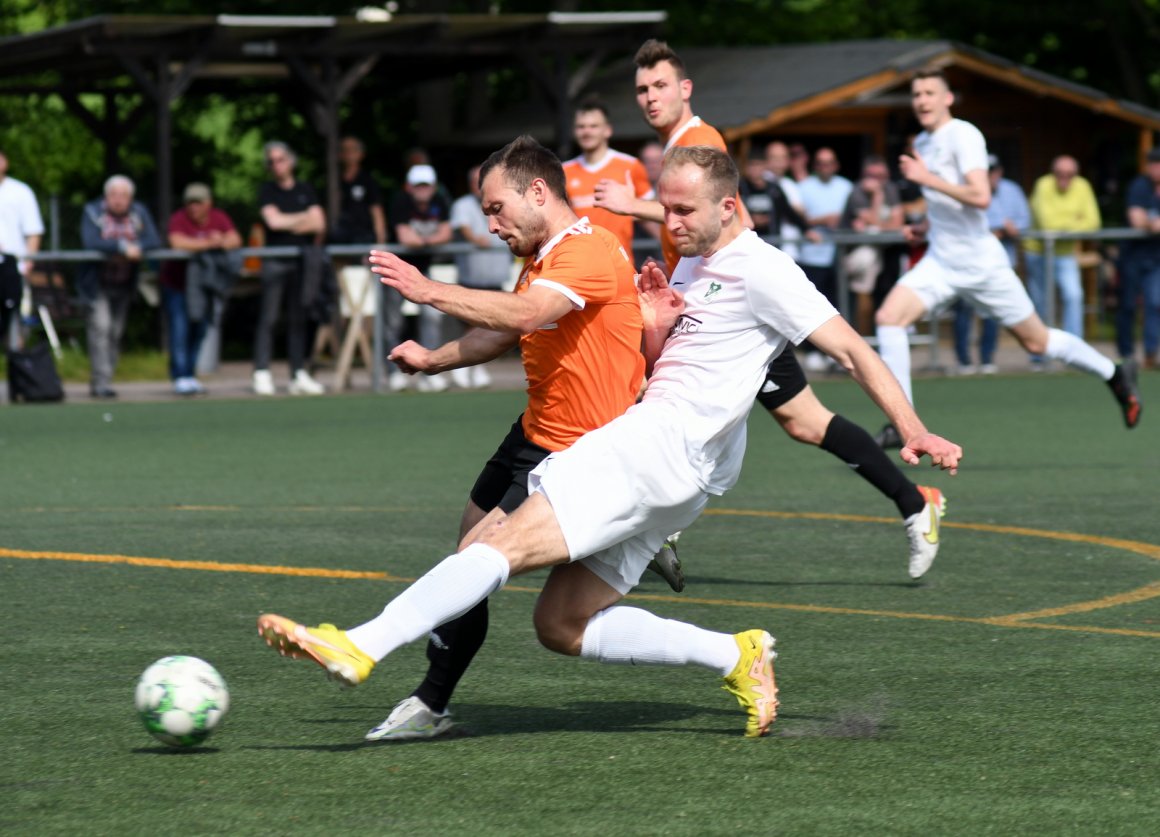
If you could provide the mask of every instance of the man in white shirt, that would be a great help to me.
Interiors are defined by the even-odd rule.
[[[44,227],[37,201],[31,188],[21,181],[8,176],[8,158],[0,149],[0,345],[6,344],[14,348],[17,344],[15,331],[9,336],[10,323],[15,321],[15,313],[21,303],[24,279],[32,265],[28,258],[38,252]]]
[[[798,261],[809,278],[830,301],[837,305],[835,281],[836,246],[829,240],[829,233],[838,227],[853,187],[852,182],[838,173],[840,162],[832,149],[824,147],[818,149],[814,157],[814,173],[799,184],[801,199],[808,225],[819,236],[803,243]]]
[[[938,71],[918,72],[911,84],[912,107],[923,130],[915,139],[914,154],[899,158],[902,176],[921,186],[927,206],[927,219],[922,226],[903,227],[910,240],[927,232],[930,245],[925,257],[895,285],[876,314],[878,344],[882,357],[912,401],[909,339],[906,331],[911,324],[961,297],[985,316],[994,316],[1029,353],[1045,355],[1102,378],[1108,385],[1121,408],[1127,428],[1136,427],[1142,411],[1134,359],[1115,364],[1077,336],[1046,326],[1036,314],[1024,286],[1012,269],[1001,243],[991,232],[985,215],[991,199],[986,142],[976,126],[950,116],[954,97],[944,76]],[[878,437],[884,447],[896,446],[907,438],[900,428],[885,427]]]
[[[696,146],[670,149],[659,186],[666,224],[681,258],[670,285],[655,262],[645,265],[640,280],[645,356],[651,382],[641,402],[600,429],[585,434],[567,450],[551,454],[529,475],[530,497],[501,524],[486,527],[473,544],[444,560],[390,603],[377,618],[346,632],[327,624],[312,629],[271,613],[259,617],[259,630],[266,642],[287,656],[315,661],[348,686],[361,683],[387,654],[462,613],[504,585],[509,577],[552,566],[533,619],[541,643],[557,653],[628,665],[699,665],[719,673],[747,713],[746,736],[765,736],[776,715],[773,638],[760,628],[729,636],[617,604],[632,589],[668,533],[691,525],[713,495],[722,494],[737,482],[745,449],[747,416],[771,358],[807,337],[843,365],[910,440],[901,457],[913,465],[924,455],[953,475],[963,452],[958,446],[927,431],[881,360],[806,279],[790,258],[745,228],[737,216],[738,172],[726,151]],[[484,202],[496,229],[504,201],[484,184]]]

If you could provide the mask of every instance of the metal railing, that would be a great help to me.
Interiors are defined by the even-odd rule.
[[[1032,230],[1023,234],[1022,240],[1039,240],[1044,242],[1046,306],[1043,319],[1050,327],[1058,324],[1055,297],[1056,284],[1055,243],[1069,241],[1118,242],[1156,237],[1132,228],[1106,228],[1078,233]],[[869,245],[881,248],[907,243],[901,232],[862,233],[837,229],[826,237],[836,248],[835,272],[838,307],[843,317],[850,321],[849,298],[849,279],[843,265],[843,257],[853,247]],[[353,244],[329,245],[324,248],[329,257],[342,259],[365,257],[373,249],[403,254],[432,256],[438,258],[480,251],[473,244],[456,242],[422,250],[417,250],[396,244],[374,245]],[[375,283],[376,302],[373,320],[373,367],[371,371],[372,387],[375,392],[382,392],[385,360],[382,312],[383,285]],[[31,260],[38,263],[77,263],[103,261],[107,255],[95,250],[54,250],[38,252]],[[302,254],[298,246],[241,247],[239,253],[245,258],[297,258]],[[928,345],[930,353],[928,364],[938,368],[938,312],[930,312],[928,319],[929,335],[911,335],[912,345]],[[189,251],[167,248],[147,251],[143,255],[143,261],[188,260],[192,255]],[[637,254],[659,252],[659,243],[652,238],[633,241]],[[768,236],[764,239],[776,245],[782,242],[778,236]],[[874,344],[873,336],[867,340]]]

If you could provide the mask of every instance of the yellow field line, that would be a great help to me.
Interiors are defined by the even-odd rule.
[[[1160,637],[1160,632],[1036,623],[1030,621],[1110,608],[1160,597],[1160,582],[1152,582],[1137,589],[1097,599],[1058,607],[992,617],[969,617],[820,606],[639,594],[630,595],[635,600],[836,614],[981,624],[1012,628],[1028,628],[1090,632],[1130,636]],[[0,557],[34,560],[55,560],[191,570],[348,579],[366,579],[409,584],[413,579],[380,572],[256,564],[237,564],[207,561],[190,561],[134,556],[16,550],[0,547]],[[1160,546],[1134,541],[1075,533],[989,524],[943,522],[944,527],[1090,544],[1132,552],[1160,560]],[[709,509],[706,515],[758,517],[777,519],[833,520],[849,522],[897,523],[895,518],[827,513],[726,509]],[[172,511],[235,511],[237,506],[171,506]],[[507,586],[511,591],[539,593],[539,588]],[[300,510],[324,510],[320,507],[305,506]],[[347,511],[361,511],[365,507],[347,507]]]

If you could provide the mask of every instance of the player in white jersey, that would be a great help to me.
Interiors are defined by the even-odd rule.
[[[913,465],[924,455],[953,475],[963,454],[959,446],[926,431],[890,372],[788,257],[744,227],[736,217],[738,173],[730,157],[719,149],[700,146],[671,150],[658,186],[667,226],[683,258],[669,288],[662,270],[652,262],[641,271],[640,287],[645,356],[652,378],[644,398],[620,417],[544,460],[530,475],[530,497],[502,522],[486,528],[472,545],[444,560],[385,607],[379,616],[346,632],[327,624],[312,629],[270,613],[259,618],[259,630],[268,643],[287,656],[312,659],[348,685],[359,684],[385,655],[458,615],[504,585],[510,576],[552,566],[534,613],[540,643],[560,653],[620,664],[699,665],[718,672],[747,713],[746,735],[766,735],[777,707],[771,635],[760,629],[727,635],[617,604],[635,584],[666,535],[693,522],[712,495],[723,493],[737,481],[745,448],[746,419],[769,362],[791,342],[809,341],[846,367],[910,441],[901,456]]]
[[[1127,359],[1117,365],[1078,337],[1047,326],[1038,317],[1021,281],[1011,268],[1000,241],[990,232],[985,211],[991,200],[985,139],[974,125],[950,116],[954,97],[942,73],[933,71],[917,73],[911,84],[912,107],[923,130],[915,140],[914,154],[900,157],[902,176],[921,186],[927,205],[927,230],[907,227],[908,238],[927,233],[930,244],[927,254],[890,291],[876,315],[878,345],[883,359],[912,400],[908,327],[931,311],[937,311],[959,298],[1004,325],[1028,352],[1057,359],[1097,376],[1107,382],[1122,411],[1127,428],[1136,427],[1142,411],[1135,360]],[[885,427],[879,437],[884,446],[899,446],[906,438],[899,428]]]

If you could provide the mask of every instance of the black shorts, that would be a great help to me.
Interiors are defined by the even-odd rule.
[[[486,513],[498,507],[507,515],[515,510],[528,496],[528,475],[539,463],[549,455],[550,451],[527,440],[523,432],[521,415],[515,422],[502,443],[483,468],[470,493],[470,500]]]
[[[768,410],[773,410],[783,405],[803,391],[808,385],[805,375],[791,347],[787,345],[785,349],[773,360],[767,369],[766,377],[756,397],[759,403]]]

